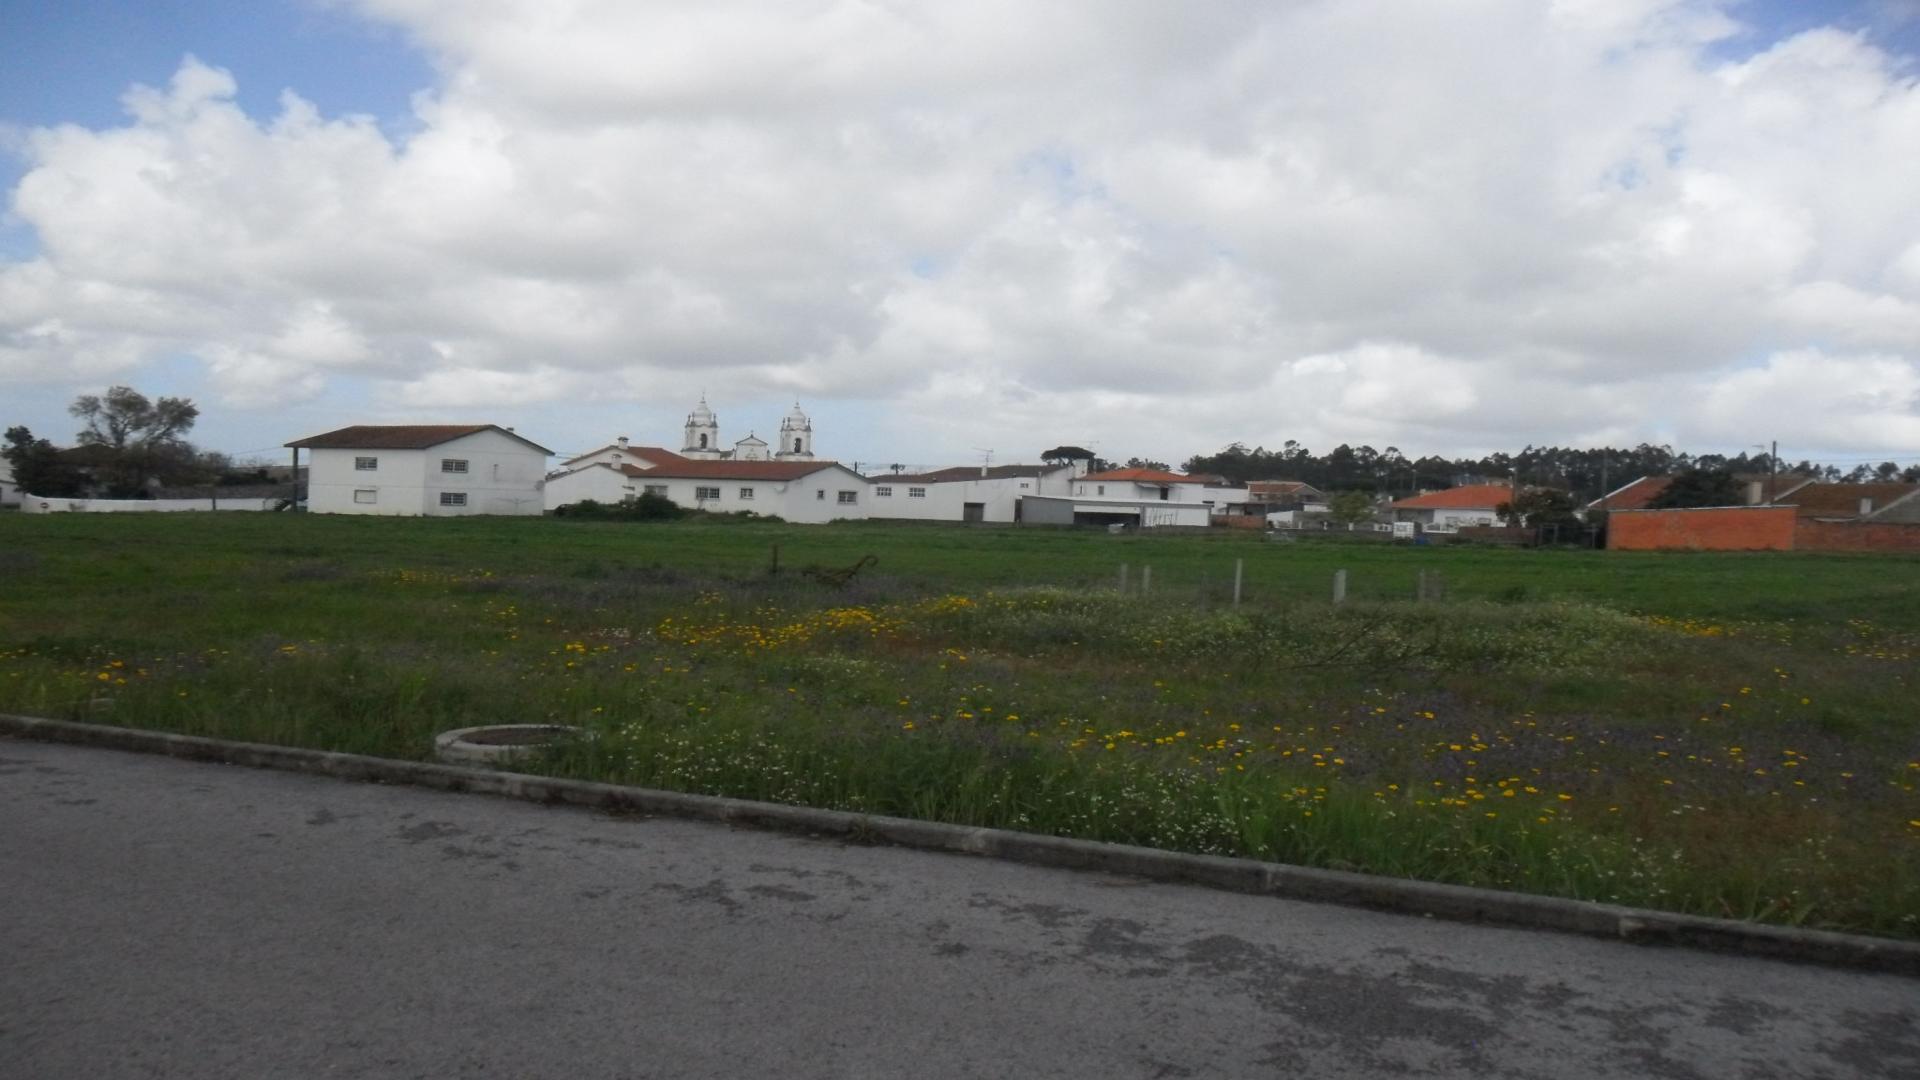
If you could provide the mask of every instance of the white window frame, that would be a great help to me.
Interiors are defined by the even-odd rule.
[[[746,501],[751,501],[754,497],[754,487],[740,487],[738,490],[738,499]]]
[[[441,473],[464,474],[469,473],[469,459],[441,459],[440,468]]]
[[[874,488],[874,493],[876,497],[892,497],[892,486],[878,486]]]
[[[824,501],[826,493],[824,489],[816,489],[816,501]]]
[[[669,486],[664,484],[644,484],[643,494],[654,495],[664,498],[669,497]]]
[[[839,490],[837,493],[837,505],[857,505],[857,490]]]
[[[444,491],[439,493],[439,505],[445,507],[468,507],[468,495],[464,492]]]
[[[355,461],[355,471],[377,471],[379,458],[376,456],[356,456]]]
[[[377,489],[354,489],[353,494],[353,503],[358,504],[377,504]]]
[[[910,498],[925,498],[928,490],[924,487],[909,486],[907,490],[907,496]]]
[[[719,501],[721,497],[721,488],[717,486],[695,486],[695,498],[697,502],[708,501]]]

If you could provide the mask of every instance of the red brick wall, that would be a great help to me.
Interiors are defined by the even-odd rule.
[[[1800,550],[1827,551],[1869,551],[1876,552],[1903,551],[1920,552],[1920,524],[1841,522],[1802,520],[1798,525],[1795,538],[1795,547]]]
[[[1726,508],[1634,511],[1615,511],[1609,515],[1607,545],[1610,550],[1648,550],[1671,549],[1743,551],[1764,550],[1792,550],[1795,546],[1796,511],[1791,507]]]

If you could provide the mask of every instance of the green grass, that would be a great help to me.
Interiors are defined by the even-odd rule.
[[[1920,729],[1912,702],[1920,652],[1920,559],[1870,556],[1684,555],[1398,546],[1331,539],[1282,544],[1243,535],[1111,536],[1099,532],[717,522],[636,525],[539,520],[414,520],[230,514],[0,516],[0,709],[397,757],[425,757],[436,731],[478,723],[556,721],[591,727],[598,736],[537,764],[556,773],[718,794],[1237,855],[1748,918],[1920,938]],[[824,587],[796,570],[847,566],[870,553],[879,561],[842,590]],[[1155,583],[1146,596],[1115,593],[1120,564]],[[1444,582],[1444,601],[1412,603],[1419,573]],[[1349,604],[1327,603],[1334,569],[1350,572]],[[1229,603],[1234,562],[1245,563],[1245,604]],[[775,544],[786,573],[767,575]]]

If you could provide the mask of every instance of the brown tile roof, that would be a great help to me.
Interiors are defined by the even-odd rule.
[[[1261,497],[1284,497],[1309,492],[1320,494],[1320,490],[1303,481],[1271,480],[1248,481],[1247,486],[1251,494]]]
[[[1643,509],[1673,482],[1671,476],[1644,476],[1589,503],[1587,509],[1618,510],[1634,510]]]
[[[1920,485],[1905,483],[1809,483],[1779,500],[1782,504],[1796,506],[1799,516],[1838,517],[1860,517],[1861,499],[1871,499],[1871,514],[1920,491]]]
[[[621,466],[623,472],[641,479],[694,479],[788,481],[795,480],[829,468],[844,467],[833,461],[813,461],[809,462],[706,460],[683,459],[677,462],[665,463],[646,470],[631,466]]]
[[[491,424],[471,425],[356,425],[287,443],[288,447],[318,449],[424,449],[440,445],[458,438],[488,430],[498,431],[548,455],[554,452],[505,428]]]
[[[1493,508],[1514,498],[1516,491],[1508,484],[1481,484],[1463,486],[1422,494],[1390,503],[1392,509],[1466,509]]]
[[[1190,483],[1202,484],[1206,483],[1205,479],[1176,474],[1162,470],[1139,468],[1129,468],[1089,474],[1076,479],[1082,481],[1128,481],[1151,484]]]

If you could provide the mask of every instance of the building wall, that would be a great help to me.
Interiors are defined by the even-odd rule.
[[[1609,515],[1607,545],[1609,550],[1721,550],[1725,551],[1792,550],[1795,546],[1796,511],[1791,507],[1731,507],[1694,509],[1615,511]]]
[[[871,478],[872,494],[868,517],[919,520],[963,521],[966,503],[982,504],[982,522],[1010,523],[1019,520],[1021,498],[1042,494],[1062,494],[1066,491],[1068,470],[1062,469],[1043,477],[974,478],[957,481],[918,483],[879,476]],[[917,498],[910,496],[909,488],[924,488],[926,496]],[[889,495],[880,494],[883,489],[891,490]]]
[[[1795,549],[1811,551],[1920,552],[1920,523],[1824,521],[1804,519],[1798,523],[1794,539]]]
[[[565,474],[547,479],[543,493],[543,508],[550,511],[562,506],[588,500],[608,504],[616,504],[631,496],[637,496],[642,490],[641,481],[605,464],[580,466]]]
[[[752,479],[649,477],[627,477],[636,489],[628,494],[640,495],[650,488],[664,489],[661,493],[681,507],[727,513],[749,511],[763,515],[775,515],[795,523],[824,523],[829,521],[866,518],[872,498],[867,479],[836,465],[791,481]],[[717,489],[717,497],[701,498],[701,489]],[[839,502],[841,492],[852,492],[853,503]],[[751,497],[743,496],[743,490],[751,490]]]
[[[314,512],[403,516],[538,515],[545,507],[541,489],[547,456],[518,440],[496,431],[481,431],[423,450],[390,450],[315,449],[310,452],[308,509]],[[445,459],[464,460],[469,464],[465,473],[443,473],[441,466]],[[440,500],[442,492],[465,493],[465,506],[442,506]],[[377,469],[365,471],[356,468],[357,457],[376,457]],[[356,492],[371,492],[371,502],[356,500]]]
[[[284,500],[277,498],[204,498],[125,500],[49,497],[29,500],[22,505],[23,512],[34,514],[74,512],[95,513],[120,512],[254,511],[272,511]]]

